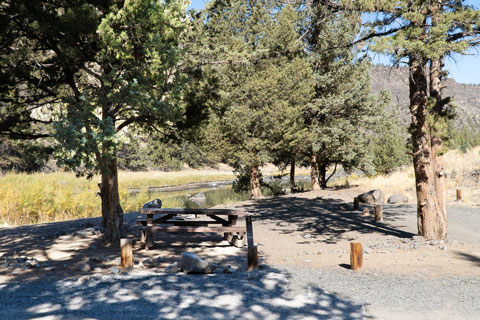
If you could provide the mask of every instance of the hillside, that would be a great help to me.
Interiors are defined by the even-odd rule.
[[[384,89],[390,92],[391,96],[391,107],[395,108],[404,123],[410,123],[410,117],[408,107],[409,92],[408,85],[408,67],[393,68],[388,66],[374,66],[371,71],[371,85],[373,93],[377,93]],[[448,79],[446,84],[447,86],[444,91],[444,96],[452,96],[457,106],[457,111],[456,126],[460,128],[466,126],[472,128],[476,128],[480,123],[480,85],[461,84],[452,79]]]

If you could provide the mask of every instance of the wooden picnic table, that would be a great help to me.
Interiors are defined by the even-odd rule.
[[[146,219],[139,219],[138,223],[142,225],[142,229],[141,240],[147,250],[153,245],[153,234],[158,231],[184,233],[188,232],[213,233],[223,233],[226,240],[232,245],[239,247],[243,247],[245,243],[245,234],[247,234],[248,245],[253,247],[252,215],[245,211],[230,209],[177,209],[155,208],[141,208],[139,212],[146,216]],[[245,217],[246,223],[242,226],[237,224],[238,217]],[[203,219],[198,221],[198,216],[203,216],[209,218],[209,220]],[[184,216],[195,216],[197,219],[189,219]]]

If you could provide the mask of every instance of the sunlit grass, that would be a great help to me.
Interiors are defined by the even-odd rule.
[[[461,188],[463,195],[463,204],[479,204],[480,194],[480,178],[474,174],[480,174],[480,146],[464,153],[458,150],[450,151],[443,156],[444,167],[446,174],[446,191],[447,201],[456,201],[456,190]],[[415,181],[413,167],[408,166],[389,175],[370,178],[366,177],[351,177],[347,178],[350,183],[358,186],[363,189],[381,189],[387,197],[392,194],[402,193],[410,197],[410,202],[415,202],[416,197],[415,190]]]
[[[100,179],[97,175],[90,180],[83,178],[77,178],[74,173],[26,174],[8,173],[0,178],[0,224],[7,223],[11,225],[21,225],[100,216],[101,212],[100,198],[97,194]],[[148,187],[176,186],[194,183],[233,179],[234,175],[228,172],[191,170],[178,172],[120,172],[119,177],[119,191],[121,203],[125,212],[135,211],[145,203],[159,196],[148,192]],[[181,194],[167,193],[167,197],[162,194],[165,207],[185,207],[186,200],[183,200]],[[129,189],[140,189],[139,193],[131,193]]]

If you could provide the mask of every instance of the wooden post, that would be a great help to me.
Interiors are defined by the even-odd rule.
[[[145,244],[145,250],[148,251],[152,246],[153,248],[153,233],[151,229],[149,228],[145,230],[146,235]]]
[[[456,199],[457,201],[461,201],[462,199],[462,191],[461,189],[457,189],[456,192]]]
[[[125,238],[120,240],[121,250],[121,266],[124,268],[128,268],[133,267],[133,263],[132,244],[132,239],[125,239]]]
[[[351,250],[350,257],[350,261],[351,269],[354,270],[358,270],[362,268],[363,266],[363,247],[361,243],[357,242],[351,242],[350,245],[350,252]]]
[[[247,215],[246,220],[246,224],[248,251],[248,265],[247,270],[249,271],[258,269],[258,251],[257,246],[254,245],[253,238],[253,234],[252,217]]]
[[[359,208],[359,199],[356,197],[354,197],[353,204],[353,208],[354,210],[358,210]]]
[[[377,204],[378,205],[374,205],[374,220],[375,222],[379,222],[383,221],[383,211],[382,206]]]
[[[254,270],[258,269],[258,253],[257,246],[249,246],[248,249],[248,271]]]

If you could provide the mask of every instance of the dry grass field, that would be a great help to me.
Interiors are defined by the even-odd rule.
[[[450,151],[444,155],[444,164],[447,175],[446,184],[446,188],[447,202],[456,201],[456,190],[461,188],[463,196],[463,201],[457,204],[474,205],[478,205],[480,197],[480,146],[463,153],[458,150]],[[407,166],[389,175],[373,177],[374,178],[351,176],[340,181],[336,181],[336,184],[345,184],[347,179],[350,185],[356,185],[363,189],[381,189],[388,198],[389,195],[401,193],[409,196],[410,202],[414,203],[416,198],[415,191],[414,172],[412,166]]]

